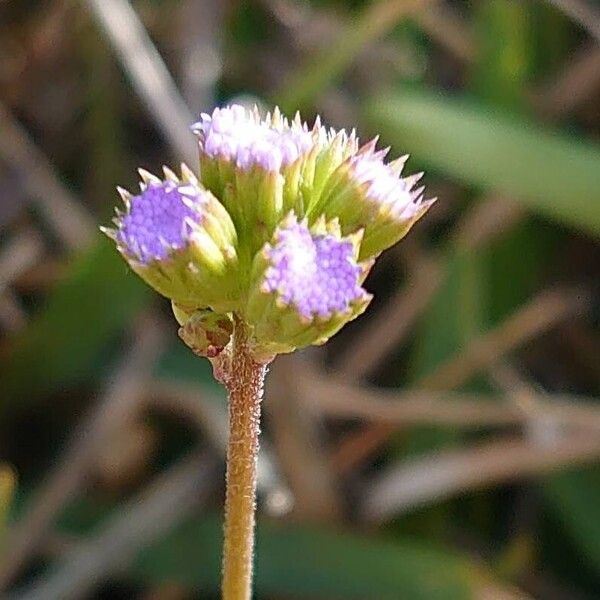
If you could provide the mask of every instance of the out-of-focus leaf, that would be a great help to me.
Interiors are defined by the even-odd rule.
[[[425,92],[407,91],[378,96],[367,104],[365,115],[367,120],[374,129],[382,131],[387,142],[398,142],[404,151],[410,152],[422,163],[468,184],[490,188],[511,194],[526,206],[542,214],[595,235],[600,236],[600,148],[590,143],[561,135],[514,117],[481,108],[462,100],[452,99]]]
[[[400,541],[388,542],[349,534],[335,533],[299,526],[280,527],[262,522],[258,529],[257,544],[256,589],[258,594],[291,596],[301,598],[370,598],[380,600],[404,598],[430,600],[454,600],[470,598],[477,573],[463,558],[415,541]],[[146,583],[157,584],[167,581],[175,581],[215,593],[219,586],[222,525],[219,517],[190,521],[158,543],[145,549],[130,571]]]
[[[532,8],[528,3],[524,3],[519,0],[485,0],[478,3],[475,9],[477,36],[479,52],[474,74],[474,86],[480,98],[488,100],[496,106],[521,110],[524,98],[524,84],[527,80],[532,62],[533,39],[531,17]]]
[[[480,332],[485,326],[485,316],[486,302],[484,286],[485,280],[483,269],[484,265],[480,254],[463,252],[451,246],[446,253],[447,269],[446,278],[425,311],[418,327],[418,333],[411,357],[411,380],[415,382],[432,371],[441,363],[456,353],[474,335]],[[402,436],[403,441],[401,449],[404,454],[417,455],[459,440],[462,435],[459,430],[452,430],[442,427],[418,427]]]
[[[539,287],[545,264],[554,259],[559,251],[564,236],[540,222],[528,219],[518,225],[484,250],[481,254],[487,264],[489,315],[489,327],[497,325],[521,305],[525,303],[528,297]]]
[[[559,473],[545,479],[543,487],[545,499],[574,541],[590,567],[600,574],[600,520],[598,516],[598,508],[600,504],[600,471],[597,467],[583,471]]]
[[[45,307],[14,344],[9,355],[0,367],[0,378],[2,382],[3,401],[0,407],[0,414],[12,408],[14,403],[29,401],[38,394],[54,391],[59,387],[87,379],[96,370],[108,343],[124,331],[127,325],[142,307],[149,296],[146,288],[121,260],[111,243],[103,238],[95,246],[75,260],[67,276],[51,294]]]
[[[14,471],[8,465],[0,465],[0,542],[2,539],[5,525],[8,517],[12,502],[15,487],[16,479]]]
[[[571,20],[566,18],[564,13],[551,3],[527,3],[532,13],[535,25],[533,33],[535,38],[533,50],[534,56],[534,73],[538,81],[542,78],[556,74],[556,67],[564,61],[572,50],[572,31],[574,24]]]
[[[452,248],[447,251],[447,270],[446,279],[424,315],[413,357],[412,371],[413,378],[417,380],[431,371],[443,361],[453,355],[463,343],[480,330],[484,324],[482,313],[482,281],[478,274],[481,265],[477,265],[477,255],[463,253]]]

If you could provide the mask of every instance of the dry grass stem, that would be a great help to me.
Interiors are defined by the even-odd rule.
[[[224,25],[225,8],[221,0],[185,0],[182,4],[179,17],[180,23],[178,28],[180,48],[178,54],[180,58],[181,86],[184,99],[194,115],[206,111],[216,103],[215,90],[223,71],[222,43],[222,32]]]
[[[367,6],[359,17],[349,18],[346,24],[340,28],[336,39],[309,59],[304,67],[295,72],[274,95],[285,110],[293,110],[304,105],[317,94],[325,91],[329,84],[345,71],[352,63],[358,54],[375,41],[388,33],[402,18],[410,16],[430,5],[434,0],[377,0]],[[334,53],[330,52],[332,47],[336,49]]]
[[[600,12],[596,3],[589,2],[585,0],[547,0],[549,3],[554,5],[582,27],[600,44]]]
[[[13,334],[23,329],[27,323],[27,315],[19,300],[10,288],[0,291],[0,324],[9,333]],[[2,347],[0,343],[0,352]]]
[[[93,220],[82,205],[62,183],[47,158],[37,147],[23,128],[1,104],[0,106],[0,156],[18,175],[24,188],[39,207],[47,222],[69,248],[81,248],[89,243],[97,230]]]
[[[147,382],[144,406],[162,409],[190,420],[198,429],[218,455],[225,459],[228,433],[227,408],[225,402],[211,396],[199,386],[185,383],[178,380],[153,378]],[[272,451],[267,441],[263,441],[258,458],[258,492],[265,496],[267,510],[274,506],[273,499],[288,497],[290,493],[281,477],[276,463],[279,458]]]
[[[87,0],[88,5],[111,43],[119,60],[132,81],[134,89],[146,106],[178,158],[192,165],[196,162],[196,146],[189,128],[194,119],[179,92],[164,62],[128,0]]]
[[[600,455],[600,436],[575,434],[562,437],[547,445],[538,444],[519,438],[508,438],[484,442],[472,447],[467,447],[456,450],[444,450],[430,454],[425,457],[408,460],[392,466],[369,482],[361,511],[365,519],[372,522],[379,522],[431,502],[437,502],[449,497],[466,492],[541,474],[556,469],[586,464],[597,460]]]
[[[471,428],[526,425],[532,414],[532,410],[524,410],[523,405],[510,402],[514,391],[511,387],[510,395],[488,397],[483,395],[442,391],[406,390],[396,391],[349,385],[311,373],[297,372],[295,378],[307,405],[312,411],[331,418],[354,419],[370,422],[390,423],[396,426],[435,425],[452,427]],[[535,404],[534,416],[547,418],[568,426],[585,429],[600,430],[600,411],[594,399],[554,394],[546,396],[538,392],[532,397]]]
[[[345,349],[341,349],[337,361],[336,376],[347,381],[359,380],[373,371],[390,352],[398,345],[421,315],[444,280],[444,271],[440,260],[436,257],[424,254],[413,265],[409,275],[410,283],[399,289],[380,311],[373,316],[364,331],[358,334]]]
[[[572,112],[595,95],[600,88],[600,47],[595,44],[590,44],[577,51],[574,55],[550,81],[541,85],[532,95],[532,103],[541,114],[548,118],[556,118]]]
[[[542,292],[523,307],[515,312],[496,328],[472,340],[464,350],[421,379],[418,383],[419,388],[434,390],[454,389],[468,382],[470,378],[492,366],[507,354],[531,339],[546,331],[566,317],[582,312],[586,303],[582,293],[576,290],[556,289]],[[333,455],[333,462],[344,472],[355,467],[385,443],[391,434],[395,431],[395,427],[389,424],[376,424],[342,439]]]
[[[446,3],[440,2],[431,5],[422,10],[415,13],[414,19],[430,37],[441,45],[454,56],[465,63],[471,63],[475,61],[477,56],[477,49],[474,37],[467,24],[461,17],[454,8]]]
[[[523,307],[512,314],[498,327],[472,340],[462,352],[433,371],[419,382],[420,387],[428,389],[452,389],[464,384],[473,376],[491,366],[506,354],[546,331],[562,320],[582,313],[587,305],[584,295],[580,290],[562,289],[555,288],[541,293],[532,299]]]
[[[39,261],[44,252],[44,245],[41,237],[34,229],[29,229],[17,234],[7,243],[2,248],[0,252],[0,289],[4,286],[11,282],[38,261]]]
[[[423,251],[416,247],[411,256],[410,263],[409,284],[398,291],[379,312],[372,317],[368,325],[339,356],[337,372],[345,381],[358,380],[372,373],[386,356],[401,342],[427,307],[447,275],[447,269],[438,256]],[[492,196],[477,204],[460,220],[451,236],[461,251],[473,251],[490,243],[523,217],[523,211],[513,203],[502,197]]]
[[[169,379],[152,378],[146,382],[144,402],[146,406],[159,408],[183,416],[194,424],[203,434],[214,450],[224,458],[226,452],[228,431],[226,403],[216,399],[208,397],[208,393],[199,386],[179,380]]]
[[[281,466],[294,497],[294,515],[301,519],[328,521],[337,520],[341,517],[341,501],[336,481],[321,441],[319,426],[314,414],[305,410],[298,386],[300,381],[297,375],[301,359],[293,356],[282,356],[277,359],[268,380],[267,394],[270,399],[264,406],[273,429],[272,438]]]

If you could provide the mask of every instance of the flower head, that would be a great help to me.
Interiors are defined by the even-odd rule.
[[[297,121],[290,123],[277,112],[262,121],[257,110],[249,111],[239,105],[233,105],[228,107],[215,109],[211,115],[205,113],[201,115],[201,120],[192,126],[193,131],[198,135],[202,152],[208,157],[233,162],[239,169],[246,170],[256,166],[268,171],[277,172],[293,163],[313,147],[312,135],[307,128]]]
[[[267,356],[324,341],[364,310],[371,298],[361,285],[376,256],[402,238],[434,201],[424,199],[423,188],[414,189],[422,174],[405,177],[402,172],[406,157],[386,162],[387,150],[377,150],[375,139],[361,146],[355,134],[323,127],[318,117],[310,128],[297,114],[293,120],[286,119],[277,109],[262,117],[258,110],[233,105],[205,113],[192,128],[198,139],[200,154],[200,181],[186,168],[180,179],[167,169],[163,180],[144,172],[141,193],[134,196],[122,191],[127,211],[118,214],[116,230],[106,230],[130,265],[144,280],[173,301],[174,312],[181,325],[180,335],[199,355],[216,356],[229,343],[231,316],[243,319],[252,331],[256,356]]]
[[[330,234],[318,235],[312,234],[305,223],[299,223],[292,217],[277,231],[273,246],[269,245],[265,248],[271,266],[267,269],[262,287],[265,292],[277,294],[280,301],[287,305],[293,305],[302,317],[309,319],[315,316],[327,319],[333,312],[346,312],[352,302],[363,297],[364,291],[358,283],[362,270],[355,261],[354,246],[350,240],[341,240]]]
[[[171,170],[165,169],[165,181],[141,169],[141,192],[134,196],[125,190],[119,189],[125,205],[125,212],[117,211],[116,229],[103,229],[116,243],[118,249],[133,269],[150,285],[167,297],[191,307],[223,306],[232,307],[239,293],[236,288],[235,277],[237,268],[236,233],[228,213],[211,193],[199,187],[195,176],[184,166],[182,181]]]
[[[302,218],[313,196],[318,160],[322,163],[322,150],[332,146],[325,130],[317,122],[312,129],[297,116],[291,121],[282,116],[278,109],[262,118],[257,108],[250,110],[238,105],[218,108],[210,114],[203,114],[198,122],[191,127],[199,141],[201,175],[202,184],[220,198],[230,213],[241,237],[247,240],[253,253],[257,252],[269,238],[286,213],[293,209]]]
[[[400,240],[435,201],[434,199],[425,200],[423,195],[424,187],[414,189],[415,184],[422,178],[422,173],[406,177],[401,176],[407,157],[404,156],[389,163],[384,162],[389,149],[376,151],[376,139],[374,139],[345,161],[331,176],[317,206],[317,211],[329,217],[339,217],[343,232],[352,232],[359,228],[364,228],[364,237],[360,254],[361,259],[374,257]]]
[[[143,264],[167,259],[172,251],[182,249],[189,243],[195,228],[199,226],[203,219],[203,210],[208,201],[205,193],[188,184],[183,185],[170,181],[163,182],[150,180],[144,190],[138,195],[129,197],[129,209],[118,221],[116,241],[126,254]]]
[[[285,352],[297,347],[324,341],[336,332],[342,325],[360,314],[366,307],[372,297],[360,286],[368,266],[357,263],[357,258],[360,235],[346,238],[341,237],[338,222],[325,223],[323,219],[310,230],[305,220],[299,222],[294,214],[290,213],[274,234],[271,243],[267,243],[255,259],[253,271],[253,283],[247,308],[250,322],[254,324],[257,349],[262,353]]]

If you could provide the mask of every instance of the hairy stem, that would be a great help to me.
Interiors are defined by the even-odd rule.
[[[226,379],[229,395],[229,436],[227,458],[227,484],[225,508],[222,595],[223,600],[249,600],[251,596],[255,518],[256,470],[260,428],[260,405],[266,368],[252,359],[248,347],[247,326],[236,318],[233,339],[229,372]]]

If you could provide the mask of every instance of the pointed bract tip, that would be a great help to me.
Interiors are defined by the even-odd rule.
[[[173,182],[174,183],[179,183],[179,179],[174,171],[168,167],[164,165],[163,164],[162,168],[164,175],[166,179]]]
[[[117,238],[118,231],[112,228],[107,227],[103,226],[100,226],[99,229],[101,232],[112,240],[116,242]]]
[[[138,168],[138,172],[144,183],[147,184],[152,183],[156,184],[160,184],[161,182],[160,178],[143,168]]]
[[[404,182],[407,186],[409,190],[413,188],[415,184],[419,182],[422,178],[424,176],[424,172],[419,172],[412,175],[408,176],[403,179]]]
[[[121,198],[127,209],[129,209],[130,203],[132,196],[132,195],[129,191],[124,188],[120,186],[117,186],[117,191]]]
[[[190,183],[196,185],[198,184],[198,180],[195,174],[185,163],[181,163],[180,170],[181,170],[182,178],[186,183]]]

